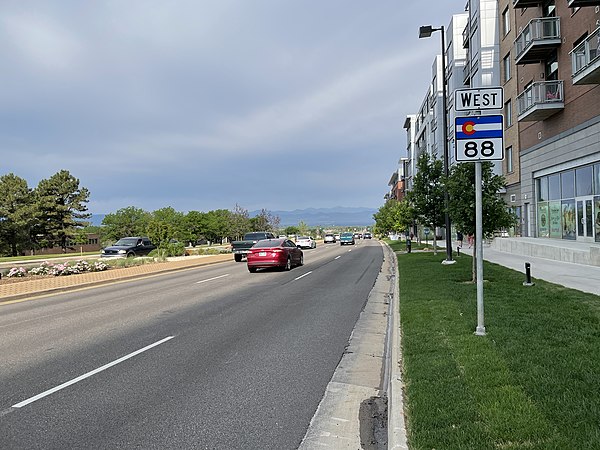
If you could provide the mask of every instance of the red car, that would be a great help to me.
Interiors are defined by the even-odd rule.
[[[267,239],[261,240],[254,244],[247,255],[247,266],[249,271],[253,273],[259,268],[263,268],[278,267],[285,270],[289,270],[293,267],[303,265],[303,251],[297,247],[295,243],[288,239],[276,238],[278,239]]]

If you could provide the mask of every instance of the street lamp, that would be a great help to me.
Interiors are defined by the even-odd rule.
[[[444,173],[447,180],[449,173],[449,159],[448,142],[447,119],[447,95],[446,80],[445,76],[446,72],[446,65],[445,34],[444,27],[434,28],[431,25],[419,27],[419,38],[429,38],[434,31],[441,31],[442,61],[442,96],[443,112],[442,116],[443,120],[443,135],[444,145],[443,149],[444,161]],[[451,227],[450,218],[448,213],[449,197],[447,187],[444,187],[445,214],[446,242],[446,259],[442,264],[450,264],[454,263],[452,256]]]

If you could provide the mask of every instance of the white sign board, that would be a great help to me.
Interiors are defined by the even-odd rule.
[[[503,100],[503,87],[489,87],[487,88],[460,89],[454,90],[455,100],[455,111],[461,111],[495,110],[500,110],[504,107]]]
[[[458,162],[468,162],[504,160],[503,129],[503,115],[488,115],[486,116],[477,116],[455,117],[455,160]]]

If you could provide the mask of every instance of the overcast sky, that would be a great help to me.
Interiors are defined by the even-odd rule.
[[[247,209],[290,210],[312,207],[380,207],[399,158],[406,154],[405,117],[419,109],[428,87],[434,56],[440,52],[440,36],[418,40],[418,25],[447,26],[453,13],[463,12],[465,0],[408,1],[402,0],[119,0],[108,1],[52,0],[37,1],[3,0],[0,5],[0,174],[13,173],[27,180],[29,187],[65,168],[91,191],[89,211],[101,215],[132,205],[150,211],[170,205],[179,211],[233,209],[236,203]]]

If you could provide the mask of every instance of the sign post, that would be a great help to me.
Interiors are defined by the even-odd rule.
[[[475,162],[475,188],[476,208],[475,235],[477,291],[477,324],[475,335],[485,336],[483,288],[483,217],[482,184],[482,161],[504,160],[503,128],[503,115],[476,115],[455,118],[455,161],[460,162]],[[487,109],[501,110],[503,106],[503,90],[500,86],[492,88],[464,89],[455,91],[455,107],[457,111],[479,111]]]

